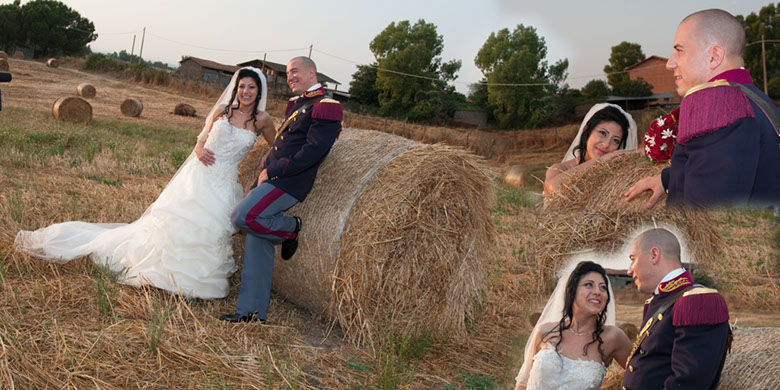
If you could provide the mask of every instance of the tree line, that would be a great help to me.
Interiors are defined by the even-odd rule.
[[[94,24],[63,3],[55,0],[33,0],[21,5],[21,0],[15,0],[12,4],[0,5],[0,48],[7,52],[21,47],[31,49],[35,57],[42,57],[66,55],[73,56],[81,56],[90,52],[87,44],[94,41],[98,36],[95,32]]]

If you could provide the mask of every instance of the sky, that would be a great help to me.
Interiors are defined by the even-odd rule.
[[[269,61],[284,63],[293,57],[310,53],[319,71],[343,83],[338,90],[347,90],[357,64],[369,64],[375,60],[368,46],[372,39],[392,22],[424,20],[435,25],[444,42],[443,61],[458,59],[463,62],[455,84],[459,92],[468,93],[468,84],[479,81],[483,74],[474,64],[474,58],[490,34],[504,28],[512,30],[519,24],[536,28],[538,35],[544,38],[548,49],[547,60],[551,64],[566,57],[569,61],[569,77],[566,81],[572,88],[579,88],[594,78],[604,78],[603,67],[608,63],[611,47],[626,41],[640,44],[645,55],[669,56],[676,27],[682,18],[695,11],[710,8],[721,8],[734,14],[748,15],[771,3],[765,0],[659,0],[649,1],[627,0],[391,0],[331,0],[327,2],[308,0],[277,1],[251,0],[63,0],[66,4],[94,23],[99,38],[89,45],[94,52],[131,51],[135,34],[135,55],[140,51],[143,27],[146,31],[142,55],[145,60],[166,62],[176,67],[183,56],[193,56],[232,65],[266,56]],[[12,1],[0,0],[1,5]]]

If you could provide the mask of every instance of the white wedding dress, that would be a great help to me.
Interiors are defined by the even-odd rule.
[[[237,182],[239,164],[252,147],[257,136],[253,131],[237,128],[223,118],[216,121],[210,131],[204,147],[214,151],[216,163],[207,167],[192,154],[185,162],[157,199],[138,220],[129,224],[96,224],[76,221],[56,224],[33,232],[19,231],[14,244],[17,250],[48,260],[61,263],[88,255],[95,264],[107,266],[111,271],[118,273],[120,282],[138,287],[149,285],[188,297],[210,299],[227,297],[229,287],[227,279],[236,269],[232,254],[231,235],[236,231],[230,220],[230,213],[243,196],[243,190]]]
[[[550,343],[546,343],[533,358],[533,363],[528,380],[527,390],[554,390],[558,389],[567,390],[597,389],[601,386],[602,380],[607,371],[607,367],[602,362],[569,358],[557,353],[554,346]]]

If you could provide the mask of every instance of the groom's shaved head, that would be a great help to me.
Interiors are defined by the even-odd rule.
[[[317,70],[316,64],[315,63],[311,58],[303,56],[299,56],[292,59],[290,62],[297,61],[304,68]]]
[[[719,45],[723,47],[729,59],[733,62],[735,66],[742,66],[744,63],[744,54],[746,41],[744,28],[740,22],[732,15],[728,12],[720,9],[709,9],[696,12],[686,17],[680,24],[686,23],[690,23],[694,24],[694,38],[702,50],[706,50],[715,45]]]
[[[658,248],[664,257],[675,264],[680,264],[681,250],[680,244],[676,236],[668,230],[661,228],[656,228],[645,231],[638,236],[634,242],[638,249],[642,251],[647,252],[654,248]]]

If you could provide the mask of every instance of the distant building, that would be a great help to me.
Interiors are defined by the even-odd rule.
[[[676,93],[676,88],[674,76],[674,72],[666,68],[667,58],[656,56],[651,56],[624,69],[629,72],[630,79],[635,80],[641,77],[643,79],[653,86],[652,90],[653,96],[648,99],[647,104],[651,106],[673,104],[679,104],[682,99]]]
[[[286,81],[286,64],[281,64],[269,61],[264,61],[259,59],[256,59],[237,64],[239,67],[250,66],[261,69],[267,80],[269,90],[274,89],[280,92],[287,92],[291,93]],[[326,83],[335,85],[334,91],[341,83],[320,72],[317,72],[317,80],[324,85]]]
[[[240,67],[222,64],[213,61],[192,57],[188,57],[180,61],[179,73],[186,77],[209,83],[217,83],[223,87],[228,85],[233,75]]]

